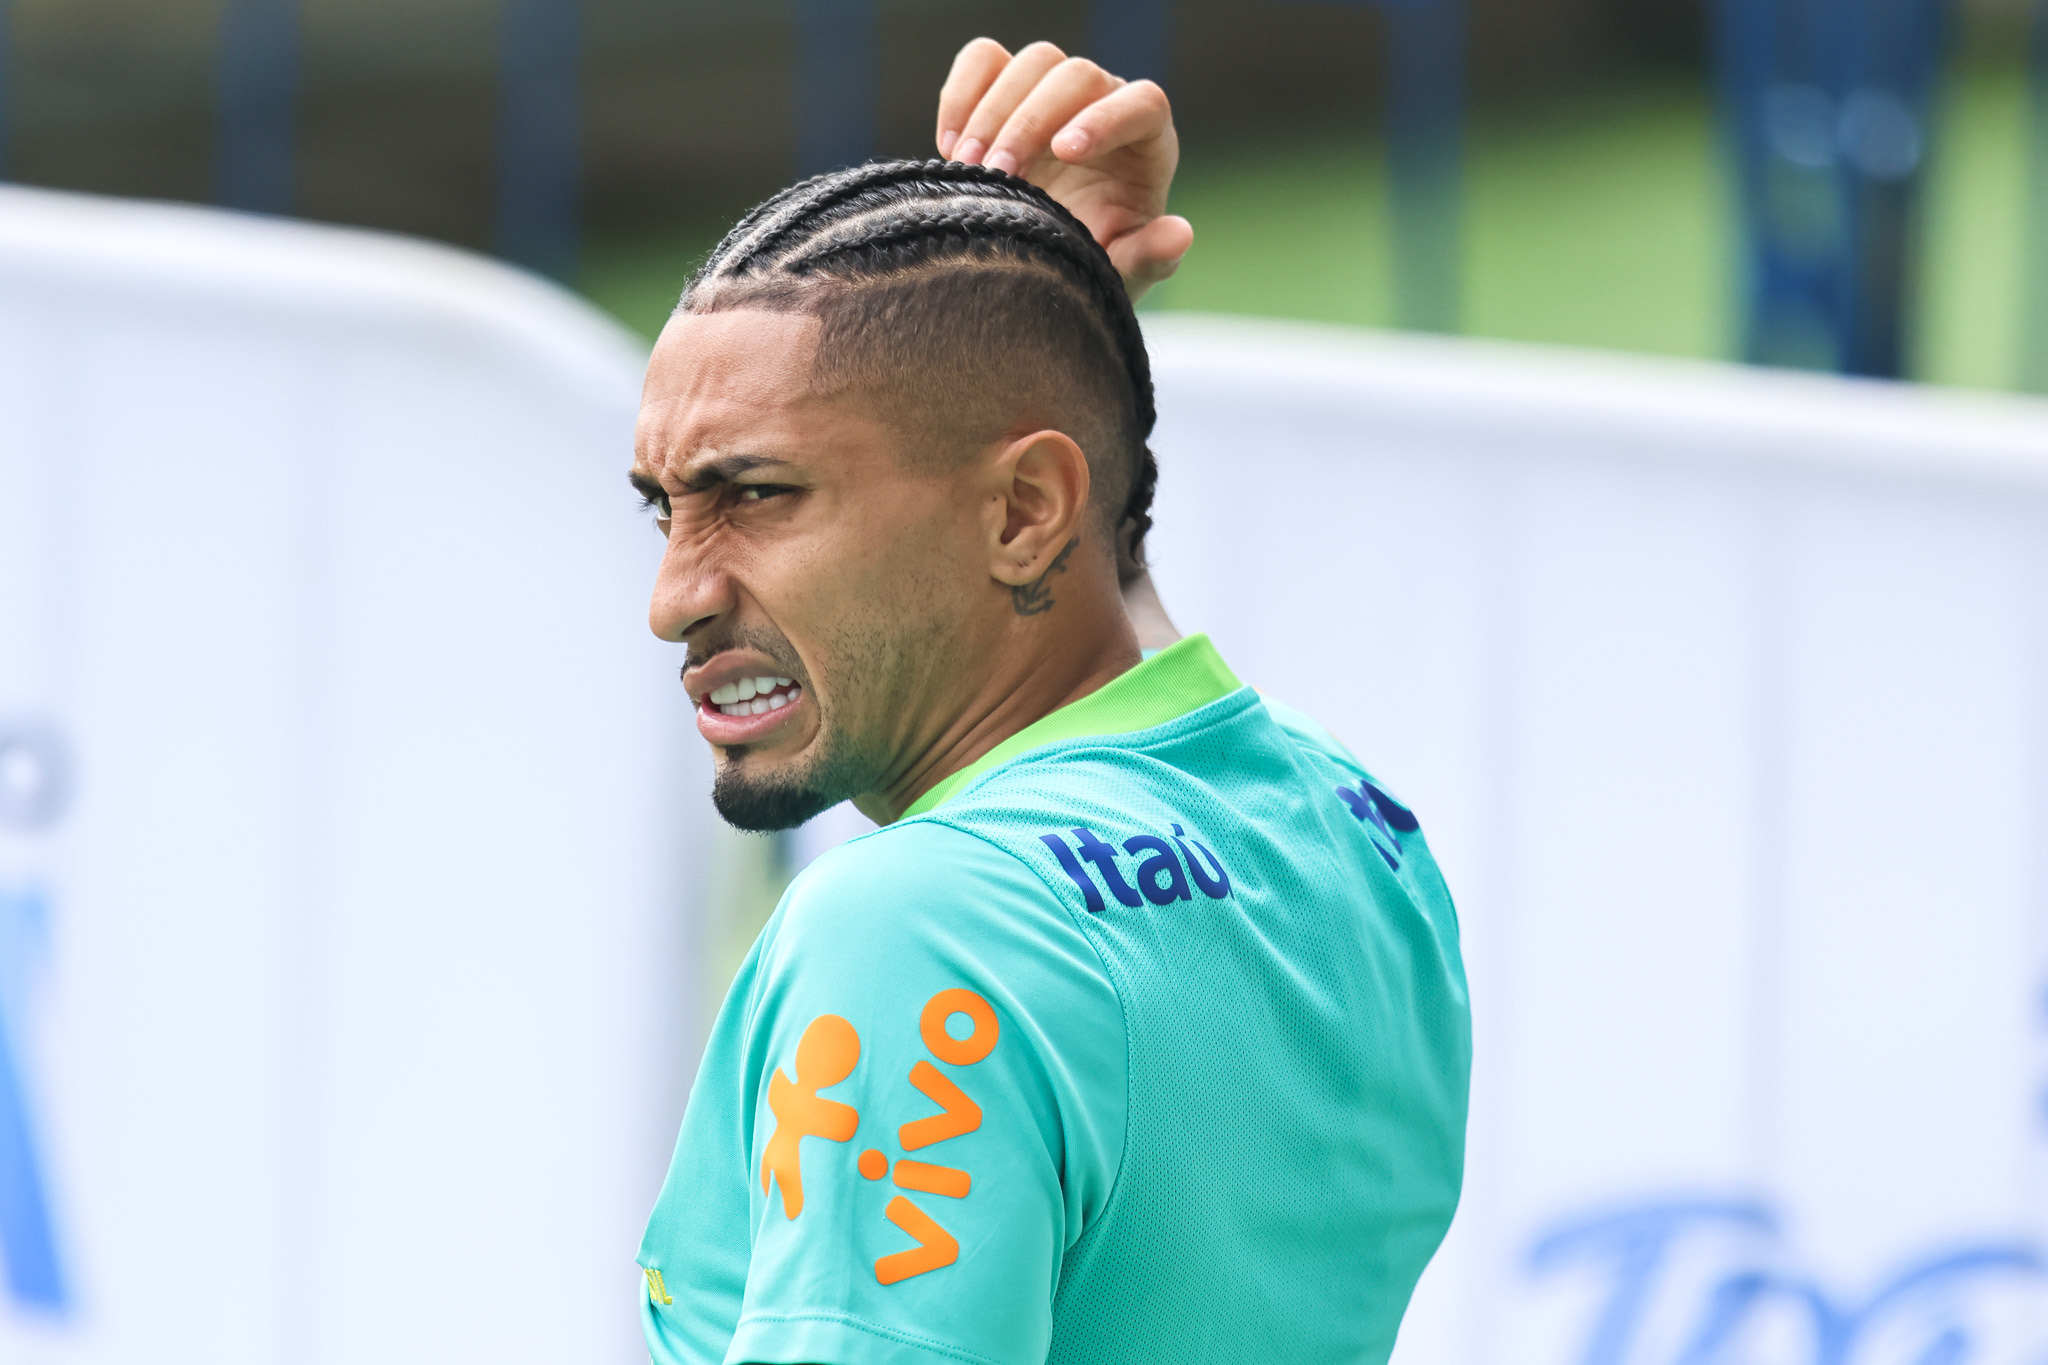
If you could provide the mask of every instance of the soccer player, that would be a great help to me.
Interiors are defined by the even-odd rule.
[[[1164,95],[1038,44],[1013,56],[985,39],[963,51],[942,96],[938,162],[870,164],[795,185],[748,214],[692,279],[650,362],[632,475],[667,538],[650,617],[659,636],[689,646],[683,680],[716,759],[715,805],[741,829],[783,829],[849,797],[882,827],[822,857],[796,878],[738,975],[713,1030],[641,1254],[646,1335],[657,1362],[1321,1362],[1385,1360],[1416,1279],[1447,1229],[1459,1193],[1470,1051],[1454,909],[1413,816],[1324,730],[1246,687],[1200,634],[1143,657],[1119,584],[1138,577],[1154,482],[1152,385],[1131,295],[1173,269],[1192,231],[1162,210],[1178,152]],[[1314,640],[1303,640],[1296,675],[1319,677]],[[1266,477],[1259,451],[1247,451],[1242,478]]]

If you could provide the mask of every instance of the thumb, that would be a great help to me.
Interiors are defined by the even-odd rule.
[[[1188,219],[1175,215],[1163,215],[1108,244],[1108,252],[1134,303],[1153,285],[1173,275],[1192,244],[1194,235]]]

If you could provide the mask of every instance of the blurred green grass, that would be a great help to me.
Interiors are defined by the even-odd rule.
[[[1555,99],[1539,107],[1476,113],[1467,144],[1463,330],[1472,335],[1697,357],[1728,356],[1735,322],[1733,221],[1705,85],[1667,81]],[[1149,297],[1145,307],[1267,315],[1376,326],[1392,324],[1384,159],[1373,137],[1335,130],[1290,141],[1188,149],[1172,205],[1196,224],[1196,246],[1180,273]],[[1940,383],[2004,388],[2016,374],[2024,189],[2024,74],[2019,66],[1972,64],[1950,81],[1936,117],[1916,306],[1914,375]],[[579,283],[585,294],[645,337],[658,333],[687,274],[715,242],[724,224],[704,223],[660,234],[591,241]]]

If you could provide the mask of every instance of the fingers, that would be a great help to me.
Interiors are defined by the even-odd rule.
[[[982,37],[969,42],[956,55],[940,94],[938,111],[936,141],[941,157],[950,157],[970,117],[998,76],[1011,60],[1009,51],[993,39]]]
[[[1155,139],[1162,139],[1168,177],[1177,162],[1177,139],[1174,134],[1171,107],[1163,90],[1150,79],[1117,85],[1091,103],[1073,111],[1069,122],[1050,139],[1050,150],[1064,162],[1079,163]]]
[[[1046,187],[1104,242],[1134,301],[1152,285],[1172,275],[1192,244],[1193,229],[1184,218],[1162,214],[1179,157],[1170,103],[1156,82],[1126,82],[1084,58],[1069,58],[1051,43],[1036,42],[1012,55],[993,39],[979,38],[960,49],[941,91],[936,140],[941,156],[1028,177]],[[1066,173],[1060,163],[1088,168]]]
[[[1067,58],[1056,65],[1042,77],[1004,121],[984,157],[982,164],[1018,175],[1050,152],[1054,136],[1068,126],[1078,115],[1118,89],[1123,82],[1085,58]]]
[[[1109,256],[1125,282],[1128,292],[1134,304],[1151,286],[1173,275],[1193,243],[1193,229],[1187,219],[1174,215],[1163,215],[1111,242],[1108,247]]]
[[[1011,115],[1045,76],[1065,60],[1065,54],[1049,42],[1037,42],[1024,47],[1002,67],[981,97],[962,127],[961,135],[950,155],[952,159],[971,164],[978,164]]]

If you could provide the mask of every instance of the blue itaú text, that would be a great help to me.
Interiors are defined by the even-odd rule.
[[[37,891],[16,892],[0,887],[0,1087],[0,1253],[10,1294],[20,1304],[47,1311],[62,1311],[69,1301],[56,1250],[49,1201],[35,1142],[15,1023],[19,1018],[29,942],[39,937],[45,901]]]
[[[1230,879],[1214,853],[1187,834],[1182,824],[1172,823],[1170,840],[1153,833],[1142,833],[1124,840],[1121,847],[1086,827],[1075,827],[1065,835],[1052,832],[1038,836],[1079,891],[1090,914],[1102,914],[1107,907],[1094,875],[1119,905],[1136,908],[1149,901],[1154,907],[1193,899],[1192,885],[1210,899],[1221,900],[1230,894]],[[1119,866],[1118,858],[1128,854],[1134,861],[1127,870]],[[1096,870],[1093,876],[1084,866],[1084,861]],[[1069,847],[1068,835],[1076,842]]]

